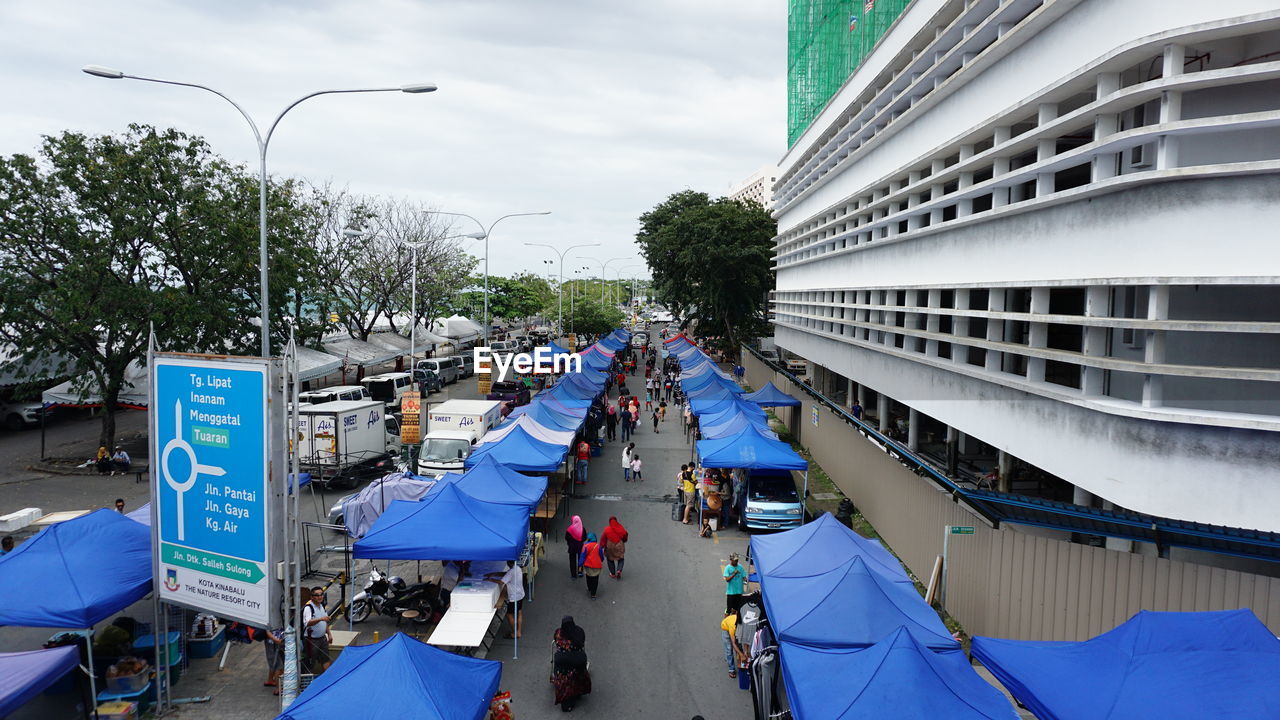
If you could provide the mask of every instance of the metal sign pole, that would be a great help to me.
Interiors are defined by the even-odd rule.
[[[951,524],[944,526],[944,541],[942,557],[943,559],[940,583],[939,596],[939,606],[941,611],[945,612],[945,608],[947,581],[949,566],[948,549],[949,551],[949,538],[951,534]]]

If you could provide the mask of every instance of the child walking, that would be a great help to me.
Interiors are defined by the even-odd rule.
[[[631,468],[632,480],[637,482],[642,481],[642,474],[641,470],[642,466],[641,460],[638,454],[633,453],[631,456]]]

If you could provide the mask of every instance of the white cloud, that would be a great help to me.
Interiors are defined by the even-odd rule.
[[[84,64],[103,64],[132,73],[211,85],[239,101],[262,126],[294,98],[316,89],[436,82],[441,90],[427,95],[386,94],[319,97],[295,109],[282,121],[269,154],[270,171],[348,186],[355,192],[393,195],[490,220],[509,212],[552,210],[552,216],[508,220],[493,233],[490,262],[495,275],[541,266],[546,250],[527,254],[521,242],[603,243],[581,254],[607,258],[638,255],[633,240],[637,217],[672,192],[689,187],[716,194],[785,151],[785,5],[775,0],[602,2],[517,0],[309,2],[176,2],[172,0],[16,1],[0,4],[0,24],[7,38],[0,50],[0,153],[33,152],[41,136],[69,129],[97,133],[121,131],[129,121],[169,126],[206,137],[218,153],[234,161],[256,164],[256,151],[247,127],[230,106],[201,90],[93,78],[78,72]]]

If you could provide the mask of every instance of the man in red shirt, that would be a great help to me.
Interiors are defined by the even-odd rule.
[[[576,484],[586,484],[588,476],[588,466],[591,448],[588,442],[584,440],[577,445],[577,475]]]

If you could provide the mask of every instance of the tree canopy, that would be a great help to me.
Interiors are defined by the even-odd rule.
[[[734,353],[741,342],[767,332],[765,307],[767,292],[774,287],[771,263],[776,223],[762,205],[723,198],[713,199],[704,193],[685,190],[674,194],[639,218],[641,227],[636,237],[653,277],[654,293],[674,312],[684,318],[697,318],[700,331],[709,336],[718,336],[725,350]]]

